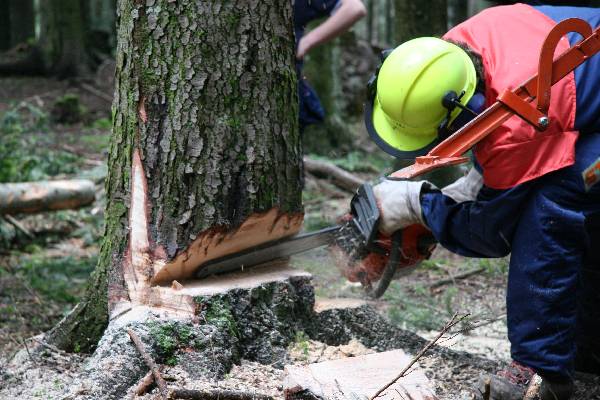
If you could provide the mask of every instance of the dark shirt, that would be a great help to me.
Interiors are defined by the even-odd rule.
[[[328,17],[337,6],[340,0],[295,0],[294,5],[294,27],[296,38],[296,44],[304,33],[307,24],[314,20],[321,18]]]

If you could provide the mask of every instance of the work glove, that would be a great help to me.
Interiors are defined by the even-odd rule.
[[[410,225],[417,224],[426,226],[421,209],[420,198],[422,191],[429,191],[437,189],[434,185],[427,181],[403,181],[385,180],[385,181],[373,187],[373,189],[378,205],[381,214],[379,228],[380,232],[386,235],[391,235],[395,232]]]
[[[446,186],[441,190],[443,194],[451,198],[458,203],[469,201],[474,201],[476,198],[483,185],[483,177],[475,168],[471,168],[468,173],[451,184]]]

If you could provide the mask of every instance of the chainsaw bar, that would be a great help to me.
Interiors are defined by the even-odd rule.
[[[195,273],[195,277],[200,278],[204,278],[213,275],[242,270],[277,259],[286,257],[316,248],[330,244],[335,240],[336,234],[341,228],[341,226],[333,226],[309,233],[294,236],[273,241],[233,254],[221,257],[207,262]]]

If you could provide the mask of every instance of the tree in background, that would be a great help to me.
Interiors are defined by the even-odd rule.
[[[77,76],[93,68],[112,55],[115,43],[115,5],[113,0],[45,0],[41,1],[25,0],[8,0],[0,3],[0,50],[12,50],[0,55],[0,73],[11,74],[36,74],[43,73],[56,75],[60,77]],[[39,26],[39,35],[36,39],[36,26]]]
[[[11,44],[12,46],[23,43],[35,40],[35,17],[34,4],[33,0],[9,0],[10,8],[10,30]]]
[[[396,45],[413,38],[424,36],[433,36],[440,35],[446,32],[447,28],[447,9],[448,5],[446,0],[433,0],[426,2],[415,0],[394,0],[394,9],[395,13],[394,40]]]
[[[86,39],[85,41],[87,52],[95,63],[99,63],[113,54],[116,46],[116,31],[115,27],[116,19],[116,2],[113,0],[86,0],[81,3],[85,21],[86,31]]]
[[[9,3],[6,1],[0,1],[0,51],[7,50],[10,46],[10,28],[9,7]]]
[[[59,76],[75,76],[87,69],[87,55],[85,45],[85,32],[84,17],[80,0],[45,0],[40,2],[41,30],[39,44],[42,57],[44,70]]]
[[[172,266],[203,253],[202,246],[221,232],[230,232],[252,217],[274,218],[270,225],[274,230],[299,229],[302,217],[301,190],[301,153],[299,139],[294,46],[292,23],[292,3],[288,0],[253,2],[234,0],[224,3],[158,0],[139,2],[120,0],[118,6],[117,82],[113,107],[115,111],[106,185],[105,231],[98,264],[90,279],[85,296],[68,317],[49,334],[48,340],[67,350],[89,351],[94,348],[108,322],[109,314],[118,315],[124,304],[148,302],[157,288],[152,284],[162,272],[174,280]]]
[[[33,0],[6,0],[0,2],[0,51],[5,50],[22,43],[26,43],[35,39],[35,13]]]

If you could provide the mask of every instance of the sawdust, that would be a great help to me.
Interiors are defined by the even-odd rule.
[[[243,359],[239,365],[234,365],[228,374],[222,380],[199,380],[191,378],[180,366],[167,367],[163,374],[168,383],[170,388],[182,388],[198,390],[215,389],[240,391],[257,393],[271,396],[276,399],[284,399],[282,383],[283,379],[283,370],[275,368],[271,365],[266,365]],[[312,363],[339,359],[374,353],[375,351],[366,347],[358,341],[354,339],[347,344],[338,346],[330,346],[314,340],[308,340],[301,345],[290,346],[288,354],[289,364],[298,365],[307,365]],[[149,400],[158,392],[155,387],[153,391],[143,396],[136,396],[133,398]],[[133,396],[133,390],[129,391],[128,396]]]
[[[482,326],[464,333],[459,333],[445,340],[438,341],[438,345],[449,348],[456,351],[462,351],[488,358],[505,362],[510,362],[511,358],[510,353],[510,344],[507,339],[507,328],[504,319],[493,322],[488,325]],[[429,340],[435,337],[439,332],[434,331],[422,331],[417,333]]]

